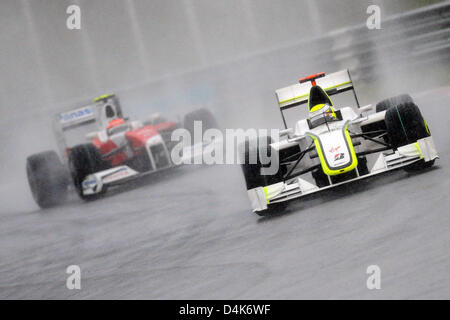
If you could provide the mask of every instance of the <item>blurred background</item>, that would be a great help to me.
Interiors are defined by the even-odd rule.
[[[132,117],[140,117],[156,111],[172,116],[184,113],[200,106],[212,109],[225,127],[280,127],[281,123],[274,95],[274,89],[295,83],[298,77],[314,72],[331,72],[346,68],[351,70],[362,104],[370,103],[390,95],[406,92],[422,91],[449,83],[449,2],[430,0],[367,1],[363,0],[302,0],[237,0],[221,1],[199,0],[110,0],[106,2],[97,0],[2,0],[0,4],[1,43],[0,58],[0,92],[1,124],[0,137],[4,152],[0,154],[0,174],[10,180],[25,179],[24,164],[27,155],[54,147],[50,119],[53,114],[105,93],[114,92],[121,98],[124,112]],[[75,4],[81,7],[81,30],[69,30],[66,26],[67,6]],[[368,30],[366,24],[369,14],[365,11],[373,3],[381,8],[381,30]]]

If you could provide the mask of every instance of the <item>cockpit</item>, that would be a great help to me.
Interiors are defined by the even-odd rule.
[[[308,125],[310,129],[313,129],[323,124],[329,123],[334,121],[338,121],[342,120],[339,110],[335,111],[334,110],[331,106],[325,104],[312,115],[307,119]]]
[[[333,106],[333,104],[331,100],[325,91],[319,86],[312,86],[310,90],[308,102],[309,110],[310,113],[317,111],[323,108],[324,105],[327,105],[331,107]]]
[[[342,120],[341,114],[333,109],[333,104],[331,100],[325,91],[319,86],[311,86],[308,102],[310,117],[307,119],[310,130],[324,124],[335,121]]]

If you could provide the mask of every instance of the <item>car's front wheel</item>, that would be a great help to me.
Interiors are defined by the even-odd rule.
[[[418,107],[412,102],[406,102],[395,106],[395,107],[390,108],[386,111],[385,120],[387,131],[388,140],[393,147],[395,149],[402,146],[413,143],[420,139],[428,137],[431,135],[429,128]],[[424,169],[430,167],[434,164],[434,160],[426,162],[423,159],[410,165],[405,168],[406,171],[415,171]]]
[[[258,140],[246,140],[241,147],[241,166],[246,183],[247,190],[253,189],[259,187],[263,187],[283,181],[283,175],[286,171],[284,167],[277,166],[275,174],[264,174],[263,170],[272,166],[273,164],[269,162],[265,164],[261,156],[264,155],[271,159],[272,157],[270,144],[272,141],[270,137],[258,137]],[[267,209],[255,213],[261,216],[282,212],[288,203],[282,202],[283,203],[268,204]]]
[[[110,168],[109,163],[103,159],[98,149],[94,145],[90,144],[81,144],[83,145],[78,145],[70,149],[69,156],[69,167],[73,182],[76,190],[78,194],[82,199],[87,200],[95,199],[99,194],[91,195],[84,195],[83,192],[82,181],[89,175]],[[106,190],[104,189],[99,192],[100,194]]]
[[[28,157],[26,163],[26,169],[28,181],[32,195],[36,203],[42,208],[49,208],[60,204],[64,202],[67,196],[69,183],[70,179],[67,170],[60,160],[55,151],[45,151]]]

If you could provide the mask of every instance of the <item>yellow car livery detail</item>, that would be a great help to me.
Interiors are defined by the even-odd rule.
[[[420,158],[423,159],[423,155],[420,147],[417,141],[416,143],[415,141],[414,145],[418,151],[420,155]]]
[[[310,113],[315,112],[323,108],[324,106],[324,104],[319,104],[315,106],[310,109]]]
[[[94,99],[94,102],[96,102],[107,99],[115,95],[114,93],[110,94],[106,94],[98,97]]]
[[[431,135],[428,125],[425,119],[424,118],[424,122],[426,130],[429,135]]]
[[[267,187],[263,187],[264,194],[266,199],[267,204],[269,204],[268,193],[268,187],[266,186]]]
[[[330,105],[329,108],[325,111],[322,113],[330,114],[336,119],[337,117],[336,113],[332,107]],[[319,104],[315,106],[310,110],[310,113],[312,113],[320,110],[326,105],[324,104]]]

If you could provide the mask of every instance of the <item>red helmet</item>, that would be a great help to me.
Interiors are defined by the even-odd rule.
[[[107,129],[107,130],[125,123],[125,120],[121,118],[117,118],[112,120],[111,120],[108,125],[106,129]]]

